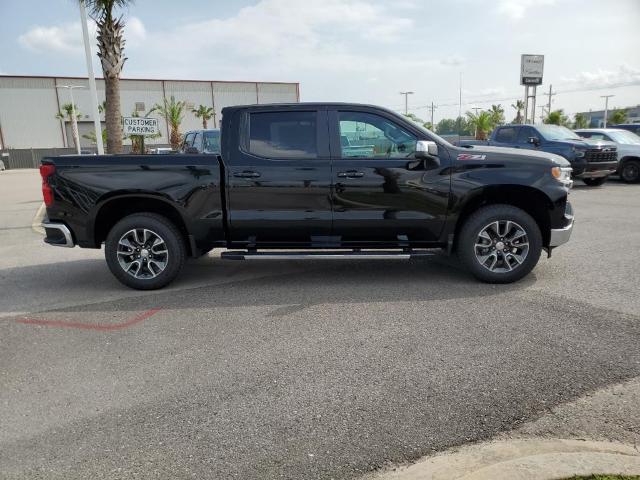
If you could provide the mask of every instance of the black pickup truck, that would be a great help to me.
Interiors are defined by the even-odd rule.
[[[221,129],[221,155],[197,154],[50,157],[41,162],[42,187],[48,217],[44,223],[47,244],[69,247],[100,248],[104,243],[107,265],[120,282],[137,289],[163,288],[178,275],[187,257],[198,257],[215,248],[225,249],[222,259],[324,259],[329,258],[404,259],[435,254],[436,249],[457,253],[463,263],[479,280],[497,283],[515,282],[533,269],[543,249],[548,253],[569,239],[573,225],[573,211],[567,199],[571,183],[569,162],[555,154],[490,147],[471,150],[454,146],[394,112],[374,106],[332,103],[290,104],[225,107]]]

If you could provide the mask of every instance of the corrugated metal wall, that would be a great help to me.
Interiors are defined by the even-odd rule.
[[[72,140],[66,142],[65,133],[69,126],[54,117],[63,104],[71,102],[67,89],[56,89],[56,85],[80,85],[88,87],[87,79],[58,77],[52,78],[0,76],[0,140],[5,141],[1,147],[8,149],[73,147]],[[174,95],[176,99],[188,102],[190,108],[186,109],[181,127],[181,132],[202,127],[201,121],[194,116],[190,109],[201,104],[215,107],[215,119],[209,120],[209,128],[219,127],[222,108],[233,105],[262,103],[299,102],[297,83],[271,83],[249,82],[157,80],[121,79],[121,106],[123,116],[130,116],[138,103],[144,103],[144,111],[138,113],[143,115],[164,98]],[[82,116],[79,121],[81,131],[91,130],[93,121],[88,88],[74,90],[74,100]],[[147,144],[168,144],[166,120],[157,114],[151,114],[160,120],[161,138],[149,140]],[[97,85],[99,103],[104,101],[104,81],[98,78]],[[81,144],[84,148],[93,146],[89,140],[81,138]]]
[[[2,129],[3,148],[25,148],[33,146],[63,147],[63,132],[60,121],[55,118],[58,108],[56,98],[55,83],[53,79],[45,78],[22,78],[0,77],[0,125]]]

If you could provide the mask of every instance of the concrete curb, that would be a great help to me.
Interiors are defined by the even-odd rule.
[[[382,480],[552,480],[566,478],[575,475],[585,475],[600,473],[631,475],[640,474],[640,452],[633,446],[619,443],[556,439],[540,440],[526,440],[495,441],[462,447],[454,451],[446,452],[425,459],[413,465],[399,468],[394,471],[381,472],[368,478]]]

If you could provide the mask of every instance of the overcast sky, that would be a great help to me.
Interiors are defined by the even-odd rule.
[[[506,107],[508,120],[516,113],[509,107],[524,92],[518,81],[521,53],[545,54],[544,86],[538,88],[539,103],[547,101],[541,90],[547,91],[550,83],[557,92],[552,106],[570,112],[604,108],[600,95],[614,94],[610,105],[622,107],[640,104],[640,0],[380,0],[233,0],[139,0],[123,13],[126,20],[126,63],[122,77],[275,81],[300,82],[302,101],[348,101],[378,104],[402,111],[404,103],[399,91],[415,91],[409,100],[410,110],[428,121],[431,113],[424,107],[433,101],[437,105],[436,120],[457,115],[459,79],[462,73],[464,110],[499,103]],[[0,0],[0,73],[27,75],[86,75],[76,0]]]

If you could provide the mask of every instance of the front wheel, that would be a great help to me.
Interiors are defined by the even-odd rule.
[[[623,181],[627,183],[640,183],[640,161],[634,160],[628,160],[623,163],[620,173],[620,176]]]
[[[173,223],[163,216],[151,213],[140,213],[127,216],[121,220],[110,230],[105,243],[105,257],[109,268],[113,274],[121,283],[134,289],[145,290],[159,289],[167,285],[178,276],[186,260],[186,248],[182,237],[177,227]]]
[[[603,185],[606,181],[608,177],[600,177],[598,178],[584,178],[583,180],[586,185],[591,186],[599,186]]]
[[[513,206],[497,204],[484,207],[473,213],[465,222],[460,231],[457,249],[460,260],[477,279],[489,283],[509,283],[517,281],[527,275],[537,265],[542,249],[542,238],[540,230],[534,219],[526,212]]]

